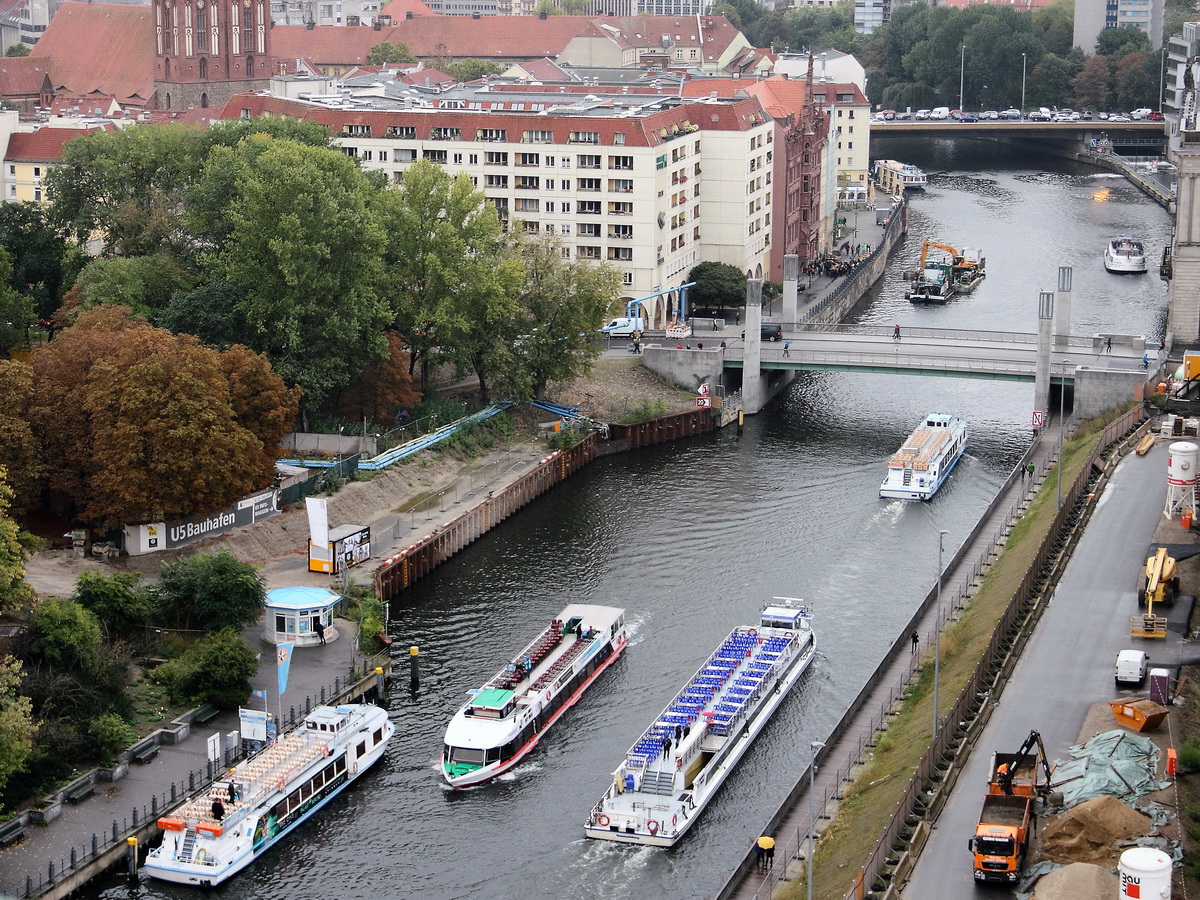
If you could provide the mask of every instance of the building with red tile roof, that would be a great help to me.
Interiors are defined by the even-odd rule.
[[[51,167],[61,159],[66,145],[77,138],[90,133],[96,129],[80,128],[43,127],[33,132],[17,132],[9,135],[3,160],[4,174],[4,198],[6,202],[45,202],[43,184],[45,176]]]
[[[122,106],[144,108],[152,103],[154,94],[154,31],[151,8],[147,6],[95,3],[66,2],[62,4],[27,59],[42,59],[50,64],[49,76],[53,88],[81,95],[98,94],[115,96]]]
[[[6,57],[0,58],[0,98],[12,102],[22,113],[31,114],[36,106],[49,106],[54,94],[49,75],[51,60],[46,57]]]
[[[390,0],[392,1],[383,5],[380,11],[380,17],[387,16],[391,19],[390,24],[395,24],[408,18],[433,15],[433,11],[421,0]]]

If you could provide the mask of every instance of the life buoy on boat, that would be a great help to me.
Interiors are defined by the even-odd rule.
[[[649,820],[647,823],[647,829],[650,835],[654,836],[658,833],[659,827],[659,823],[655,820]]]
[[[785,638],[789,638],[793,637],[793,632],[789,631],[785,631],[784,636]]]
[[[673,814],[672,821],[672,825],[674,828],[677,824],[678,817],[677,814]]]
[[[550,702],[552,695],[551,691],[547,690],[545,694],[545,701]]]
[[[598,826],[603,827],[607,827],[609,824],[609,817],[605,814],[599,814],[597,818],[597,822]]]
[[[281,791],[283,790],[285,785],[285,779],[281,776],[277,782],[277,789]]]

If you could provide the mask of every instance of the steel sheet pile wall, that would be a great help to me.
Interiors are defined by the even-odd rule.
[[[706,408],[699,408],[694,411],[662,417],[631,425],[610,425],[610,444],[621,450],[639,448],[698,434],[713,430],[718,426],[713,410]]]

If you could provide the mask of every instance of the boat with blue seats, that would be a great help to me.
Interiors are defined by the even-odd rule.
[[[542,737],[619,656],[629,641],[622,608],[572,603],[563,609],[542,632],[481,688],[470,691],[468,700],[453,716],[447,728],[440,763],[441,773],[450,786],[458,788],[479,784],[509,770],[535,748]]]
[[[670,848],[687,833],[811,663],[817,649],[808,608],[796,598],[776,597],[762,608],[758,627],[738,626],[724,640],[628,751],[609,788],[588,816],[584,833],[591,838]]]

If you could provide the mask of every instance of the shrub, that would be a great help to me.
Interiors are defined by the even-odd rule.
[[[92,720],[88,725],[88,732],[93,740],[93,747],[96,758],[106,765],[111,765],[115,760],[117,753],[131,744],[136,736],[133,728],[118,715],[114,713],[106,713]]]
[[[251,690],[250,680],[258,669],[258,656],[236,630],[229,628],[203,638],[190,647],[182,656],[159,667],[153,674],[154,681],[167,689],[173,703],[211,703],[223,709],[234,709],[245,701]]]

